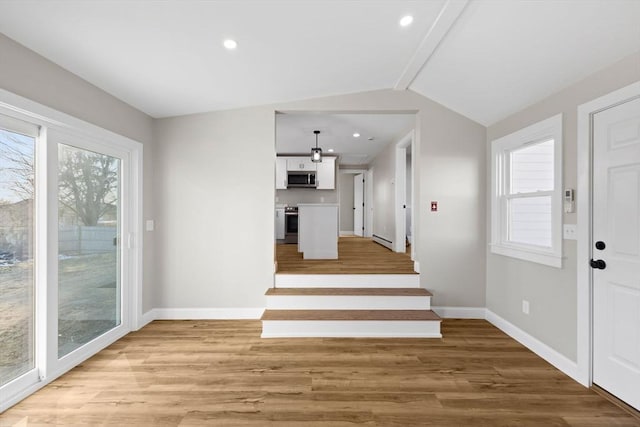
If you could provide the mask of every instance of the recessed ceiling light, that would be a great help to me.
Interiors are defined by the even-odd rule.
[[[402,27],[406,27],[410,25],[413,21],[413,16],[409,15],[405,15],[407,16],[402,17],[399,23]]]
[[[360,134],[356,132],[356,133],[353,134],[353,137],[356,138],[360,137]]]
[[[334,151],[335,150],[331,148],[327,150],[328,152],[333,153]]]
[[[368,137],[367,139],[370,141],[374,140],[374,137]]]
[[[232,39],[225,39],[223,43],[224,47],[229,50],[233,50],[237,48],[237,44],[238,45],[236,41]]]

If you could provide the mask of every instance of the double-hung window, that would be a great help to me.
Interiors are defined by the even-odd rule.
[[[491,213],[492,224],[490,252],[561,268],[562,222],[562,115],[557,115],[511,134],[495,140],[491,144],[492,190]]]

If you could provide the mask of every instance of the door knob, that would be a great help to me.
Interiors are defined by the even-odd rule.
[[[606,268],[606,263],[604,260],[598,259],[600,260],[595,260],[591,259],[590,262],[590,266],[595,269],[600,269],[602,270]]]
[[[597,241],[595,244],[596,249],[600,250],[604,250],[606,247],[606,246],[605,242],[601,241]]]

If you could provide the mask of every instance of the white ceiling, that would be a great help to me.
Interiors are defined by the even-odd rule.
[[[0,31],[6,35],[153,117],[162,117],[387,88],[407,87],[483,124],[488,125],[640,49],[640,0],[471,0],[465,8],[466,0],[405,1],[401,0],[320,0],[208,1],[24,0],[0,2]],[[229,53],[221,45],[226,37],[237,39],[239,48]],[[415,16],[414,24],[404,29],[397,24],[405,13]]]
[[[280,154],[301,154],[310,155],[311,148],[315,146],[315,139],[314,130],[321,130],[318,139],[318,146],[323,149],[323,154],[332,154],[327,151],[333,149],[333,154],[339,155],[339,162],[343,165],[367,165],[388,144],[398,140],[407,134],[414,127],[415,115],[411,114],[326,114],[304,113],[278,113],[276,117],[276,151]],[[353,133],[359,133],[360,137],[354,137]]]
[[[532,1],[481,0],[471,2],[432,57],[409,88],[485,125],[490,125],[635,52],[640,51],[640,0],[550,0]]]
[[[418,44],[437,16],[444,1],[325,1],[300,0],[278,1],[94,1],[60,0],[42,1],[24,0],[20,1],[0,1],[0,31],[17,41],[155,118],[345,93],[374,90],[390,86],[399,76]],[[414,26],[402,29],[397,22],[407,12],[415,16]],[[238,50],[229,52],[221,44],[226,37],[238,41]]]

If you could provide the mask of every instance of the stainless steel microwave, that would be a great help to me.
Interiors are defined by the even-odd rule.
[[[287,188],[316,188],[316,171],[287,171]]]

